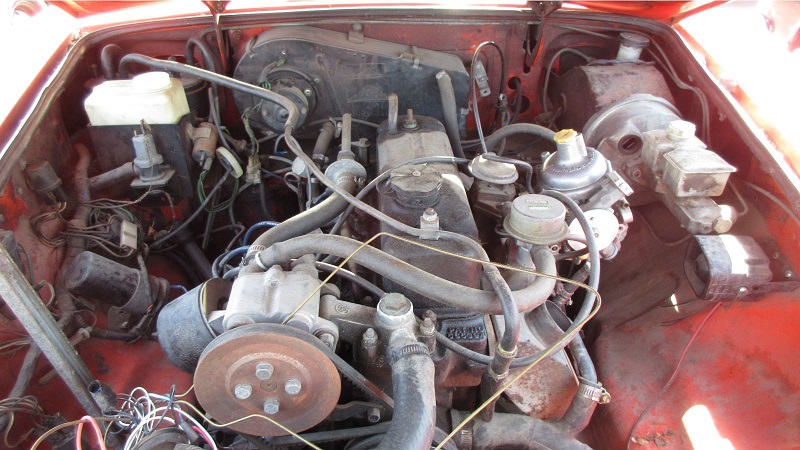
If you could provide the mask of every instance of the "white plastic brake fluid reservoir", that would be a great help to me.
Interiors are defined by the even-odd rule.
[[[179,80],[172,78],[165,72],[148,72],[136,76],[131,80],[112,80],[106,81],[96,86],[84,102],[84,106],[90,122],[92,126],[111,125],[139,125],[143,119],[149,124],[176,124],[180,118],[189,112],[189,107],[183,87]]]

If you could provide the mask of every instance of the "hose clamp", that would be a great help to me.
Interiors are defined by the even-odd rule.
[[[578,394],[600,404],[608,404],[611,400],[610,393],[604,388],[600,382],[594,383],[579,376],[579,381]]]
[[[261,260],[258,256],[260,252],[266,250],[266,246],[255,244],[250,246],[245,256],[245,261],[248,262],[253,259],[258,267],[265,271],[269,269],[268,267],[264,267],[264,265]]]
[[[421,343],[412,343],[391,351],[388,356],[389,356],[390,365],[396,362],[400,359],[407,356],[416,355],[423,355],[430,358],[430,354],[427,346]]]
[[[504,358],[512,359],[516,357],[518,348],[515,346],[512,350],[508,351],[504,349],[503,349],[502,345],[499,341],[496,347],[497,354]]]

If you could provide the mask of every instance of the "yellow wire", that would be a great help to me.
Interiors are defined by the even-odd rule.
[[[290,319],[311,300],[316,293],[342,269],[351,258],[362,249],[379,237],[384,236],[390,237],[410,244],[453,257],[478,263],[491,265],[496,267],[514,271],[521,272],[556,280],[575,285],[591,291],[597,296],[599,301],[600,295],[596,290],[586,284],[567,278],[543,273],[536,271],[483,260],[447,251],[386,232],[380,232],[364,242],[351,253],[319,284],[316,289],[309,294],[281,323],[283,325],[287,324]]]
[[[445,444],[451,440],[458,432],[498,398],[509,387],[530,371],[536,365],[546,358],[557,349],[564,346],[573,337],[569,335],[564,335],[521,371],[500,388],[474,411],[467,416],[434,450],[439,450],[443,448]],[[595,306],[589,315],[579,323],[578,329],[590,320],[599,310],[601,303],[601,299],[594,289],[590,289],[597,294]]]
[[[252,414],[229,422],[220,424],[214,421],[201,412],[197,407],[190,403],[185,401],[180,400],[175,403],[187,406],[209,423],[216,427],[222,428],[253,418],[258,418],[266,420],[269,422],[285,431],[312,448],[318,450],[322,450],[322,449],[288,428],[274,420],[264,415],[258,414]]]
[[[381,232],[364,242],[345,258],[317,287],[304,301],[289,314],[282,324],[286,324],[334,275],[357,253],[366,246],[379,237],[384,236],[390,237],[406,243],[463,260],[490,265],[508,270],[526,273],[551,279],[578,286],[592,292],[596,297],[595,304],[589,315],[578,324],[577,330],[587,323],[598,312],[602,302],[600,292],[588,285],[568,278],[543,273],[536,271],[466,256],[444,250],[387,232]],[[440,450],[465,426],[490,405],[510,386],[526,374],[534,367],[557,349],[563,347],[573,337],[569,335],[564,335],[547,349],[538,357],[512,378],[464,419],[434,450]],[[285,430],[290,432],[294,436],[302,440],[299,436],[281,426]],[[262,417],[276,423],[267,417],[258,415],[253,416]]]
[[[290,319],[311,300],[314,296],[326,283],[332,279],[341,268],[358,252],[377,238],[388,233],[379,233],[364,242],[358,247],[339,264],[299,305],[280,323],[283,325],[287,324]]]
[[[187,396],[192,392],[194,388],[194,384],[192,384],[188,390],[182,394],[173,396],[176,398],[183,398]]]

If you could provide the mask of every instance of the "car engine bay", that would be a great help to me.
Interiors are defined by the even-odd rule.
[[[113,27],[79,39],[30,122],[2,159],[0,327],[9,373],[0,384],[9,397],[0,404],[0,427],[9,443],[58,448],[191,449],[323,448],[327,449],[692,448],[684,412],[702,397],[725,437],[752,419],[762,429],[797,418],[797,406],[782,406],[799,383],[792,362],[797,274],[796,217],[773,192],[784,186],[779,169],[671,29],[661,23],[561,10],[536,20],[520,15],[396,15],[276,17],[243,14],[221,29],[194,20]],[[773,448],[800,444],[794,424],[770,437]],[[755,431],[735,442],[745,448],[760,447]],[[732,420],[716,417],[735,406],[750,413]],[[685,374],[677,381],[682,399],[668,393],[683,363]],[[744,382],[748,395],[732,395]]]

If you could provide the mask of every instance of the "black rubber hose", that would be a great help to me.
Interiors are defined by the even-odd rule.
[[[203,57],[203,63],[205,69],[215,73],[219,73],[219,69],[217,65],[214,53],[211,50],[203,41],[195,37],[192,37],[187,40],[185,57],[187,65],[192,66],[194,65],[194,50],[195,48],[199,49]]]
[[[111,80],[115,79],[117,66],[114,60],[124,51],[119,45],[114,44],[110,44],[103,47],[100,56],[102,76],[107,80]]]
[[[153,68],[171,72],[184,73],[220,86],[238,91],[279,105],[285,109],[288,113],[285,126],[289,131],[297,126],[297,122],[299,118],[299,111],[296,105],[286,97],[263,88],[253,85],[203,69],[176,62],[156,59],[140,54],[128,54],[120,60],[119,69],[120,76],[126,79],[129,75],[128,66],[132,63],[138,63]]]
[[[387,293],[368,280],[345,269],[339,269],[337,266],[323,262],[316,261],[314,266],[318,269],[328,273],[336,271],[336,275],[344,279],[355,283],[377,298],[381,298]]]
[[[581,389],[578,390],[564,415],[559,419],[552,423],[561,429],[570,436],[576,436],[587,427],[597,406],[598,402],[581,393]],[[583,386],[587,385],[591,388],[598,388],[599,385],[594,365],[582,339],[578,334],[570,343],[570,350],[573,357],[577,364],[580,375],[579,383]]]
[[[278,225],[271,228],[257,237],[251,246],[246,259],[250,259],[259,250],[268,248],[274,244],[293,238],[304,235],[328,223],[339,215],[349,205],[348,201],[337,194],[333,194],[325,200],[313,207],[282,222]],[[356,184],[354,178],[343,178],[338,184],[349,193],[355,192]],[[316,250],[307,253],[318,253]]]
[[[444,124],[450,141],[454,156],[460,158],[465,158],[465,154],[461,145],[461,141],[458,122],[458,115],[455,92],[452,83],[452,79],[446,71],[440,71],[436,76],[442,104]]]
[[[434,436],[436,413],[435,384],[434,386],[435,371],[433,361],[427,353],[427,349],[420,344],[412,344],[402,349],[407,349],[413,346],[421,346],[426,354],[401,352],[395,361],[391,363],[392,375],[393,397],[395,406],[391,423],[386,435],[377,448],[379,450],[429,450]]]
[[[330,121],[324,123],[321,129],[317,140],[316,140],[312,155],[316,159],[324,156],[330,146],[335,134],[336,126]]]
[[[128,342],[140,337],[138,334],[132,333],[120,332],[92,327],[89,334],[93,337],[106,340],[112,340]]]
[[[505,327],[500,342],[502,350],[507,353],[516,351],[518,341],[520,334],[520,315],[511,290],[506,281],[502,276],[496,266],[488,265],[484,265],[484,274],[491,285],[499,300],[502,308]],[[500,352],[497,352],[493,364],[494,373],[504,374],[508,367],[500,367],[504,364],[499,360]]]
[[[193,238],[189,233],[184,233],[189,235],[181,242],[181,247],[188,258],[188,262],[198,271],[204,279],[208,279],[212,278],[211,263]]]
[[[517,166],[523,169],[525,172],[526,190],[530,193],[534,193],[532,182],[533,174],[534,171],[532,166],[527,162],[515,159],[498,156],[494,154],[490,152],[483,155],[485,159],[492,161],[510,164]]]
[[[91,191],[99,191],[118,184],[128,182],[137,176],[132,162],[126,162],[126,163],[116,168],[90,178],[89,182]]]
[[[600,259],[599,250],[590,224],[580,207],[569,197],[559,192],[553,191],[545,191],[541,193],[557,199],[566,205],[573,213],[584,231],[587,241],[589,256],[586,264],[590,264],[588,285],[596,290],[599,285],[600,271],[599,267]],[[436,336],[438,342],[446,348],[463,357],[475,362],[486,365],[493,361],[491,357],[471,350],[457,344],[438,332]],[[565,331],[564,335],[576,335],[582,322],[590,315],[595,303],[596,296],[593,291],[587,290],[583,303],[572,323]],[[512,368],[527,366],[541,356],[545,350],[532,355],[514,360],[511,365]],[[536,261],[534,253],[534,262],[541,272],[541,265]],[[520,312],[524,307],[520,306]],[[543,278],[539,277],[536,281]]]
[[[472,447],[480,449],[507,448],[534,450],[550,449],[569,450],[592,450],[589,446],[580,442],[567,434],[561,429],[552,424],[530,416],[518,414],[494,413],[491,421],[486,422],[479,420],[473,421],[472,430]],[[467,413],[462,413],[465,418]]]
[[[546,139],[552,142],[554,140],[555,132],[547,128],[535,124],[527,123],[519,123],[508,125],[499,129],[485,139],[486,148],[489,152],[504,139],[517,134],[521,134],[532,135]]]
[[[579,222],[587,240],[588,253],[589,275],[587,284],[594,289],[598,289],[600,278],[600,256],[593,230],[586,216],[579,206],[569,197],[562,193],[556,191],[546,190],[540,193],[554,198],[565,204],[570,210]],[[573,324],[578,324],[582,322],[590,315],[595,303],[596,296],[593,291],[586,290],[586,295],[580,309],[573,320]],[[568,333],[575,331],[568,329]],[[575,328],[574,325],[569,328]]]
[[[350,260],[434,301],[460,309],[485,314],[503,314],[502,306],[495,292],[470,288],[438,277],[371,246],[362,246],[362,242],[340,236],[315,234],[301,236],[281,242],[277,242],[257,254],[255,262],[264,270],[276,264],[282,264],[306,254],[313,253],[328,254],[343,258],[353,255]],[[526,312],[532,310],[545,302],[555,288],[555,279],[541,276],[524,289],[513,291],[512,295],[520,312]],[[538,271],[550,275],[556,275],[555,259],[548,249],[542,248],[533,252],[533,259]]]

